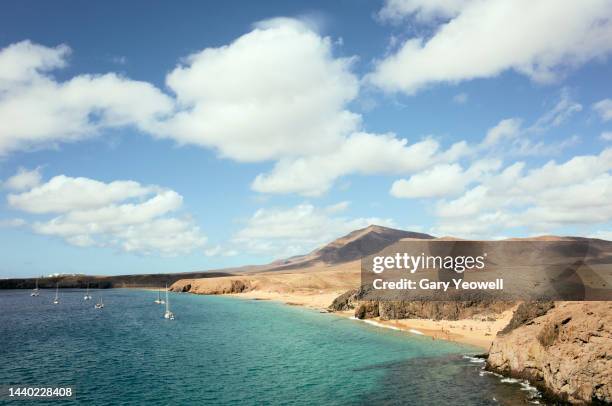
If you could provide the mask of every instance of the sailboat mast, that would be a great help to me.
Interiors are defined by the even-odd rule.
[[[169,307],[169,301],[167,285],[166,283],[166,298],[165,302],[166,308],[166,312],[169,312],[170,308]]]

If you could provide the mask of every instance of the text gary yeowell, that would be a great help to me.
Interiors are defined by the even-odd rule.
[[[374,256],[372,264],[372,272],[379,274],[388,269],[404,269],[413,274],[419,270],[435,269],[440,270],[450,270],[462,275],[467,270],[484,270],[486,253],[479,256],[434,256],[422,254],[415,256],[404,253],[397,253],[391,256]],[[404,278],[398,280],[388,281],[381,278],[373,280],[373,287],[377,290],[385,289],[398,290],[413,290],[417,289],[428,290],[442,290],[446,292],[453,285],[454,289],[473,290],[503,290],[503,279],[499,278],[494,281],[464,281],[460,278],[449,281],[435,281],[427,279],[416,281]]]

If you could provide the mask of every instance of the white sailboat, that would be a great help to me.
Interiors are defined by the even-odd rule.
[[[159,288],[158,291],[158,297],[154,302],[154,303],[159,304],[163,304],[166,302],[162,299],[161,298],[161,293]]]
[[[166,308],[164,315],[164,317],[165,319],[174,320],[175,318],[174,314],[171,310],[170,312],[169,299],[167,285],[166,286],[166,298],[165,302]]]
[[[36,284],[35,289],[31,292],[31,296],[33,297],[37,297],[39,296],[38,279],[36,279]]]
[[[60,284],[56,283],[56,292],[54,300],[53,299],[53,304],[58,304],[60,303],[59,298],[59,285]]]
[[[95,309],[100,309],[104,308],[104,304],[103,303],[101,295],[100,298],[99,302],[94,305]]]
[[[91,300],[92,298],[92,297],[89,292],[89,282],[87,285],[87,290],[85,295],[84,296],[84,300]]]

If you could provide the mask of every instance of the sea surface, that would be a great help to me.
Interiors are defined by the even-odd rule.
[[[57,401],[0,400],[0,404],[63,404],[232,405],[236,404],[341,405],[407,404],[412,405],[503,405],[526,404],[528,387],[482,372],[482,363],[465,356],[480,353],[478,349],[413,334],[385,329],[333,315],[271,302],[185,294],[169,294],[176,321],[163,319],[163,306],[154,304],[155,292],[121,289],[92,291],[94,300],[85,302],[80,290],[60,290],[60,305],[52,305],[54,291],[42,289],[40,297],[30,297],[29,291],[15,290],[0,291],[0,385],[69,386],[75,388],[76,399]],[[93,306],[101,293],[106,308],[97,311]]]

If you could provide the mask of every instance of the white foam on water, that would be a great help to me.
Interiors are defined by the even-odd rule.
[[[468,355],[463,355],[463,358],[469,360],[469,362],[474,363],[484,363],[487,361],[483,358],[470,356]]]
[[[424,333],[418,330],[414,329],[409,329],[408,331],[411,333],[419,335],[425,335]]]
[[[371,325],[379,327],[386,328],[394,330],[400,331],[401,329],[397,327],[388,325],[371,320],[363,320],[363,322],[364,322]]]

